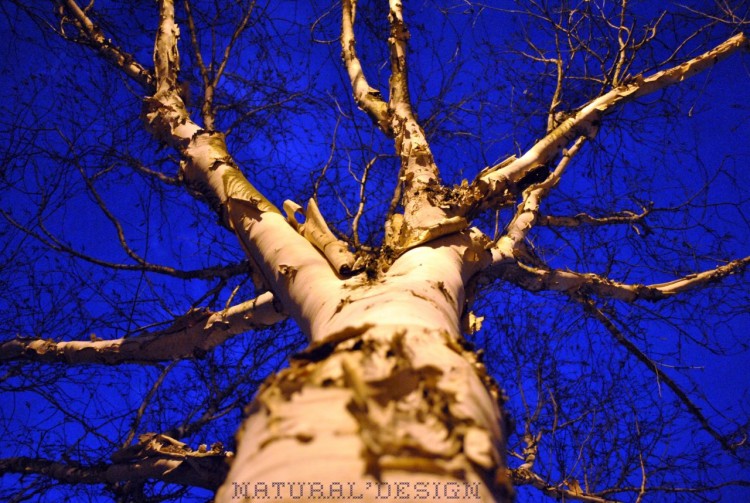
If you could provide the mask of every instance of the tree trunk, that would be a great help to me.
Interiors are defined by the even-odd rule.
[[[468,501],[510,501],[512,492],[504,470],[504,430],[498,390],[460,334],[459,322],[464,302],[464,285],[489,255],[468,233],[456,234],[404,253],[380,279],[370,280],[363,275],[337,282],[339,287],[313,291],[320,305],[301,326],[310,327],[311,347],[294,357],[289,368],[268,379],[247,411],[248,416],[238,435],[238,451],[226,481],[215,501],[302,501],[326,499],[373,501],[408,499],[458,499]]]
[[[301,226],[296,220],[297,204],[286,202],[287,219],[244,177],[229,154],[223,133],[201,128],[191,120],[176,87],[179,62],[173,1],[162,0],[155,49],[156,94],[147,101],[144,115],[153,134],[181,151],[183,178],[210,201],[226,225],[236,233],[256,273],[312,343],[286,370],[268,379],[248,410],[248,417],[238,434],[238,451],[226,481],[217,495],[217,501],[255,500],[300,501],[327,499],[451,499],[507,501],[512,493],[503,460],[505,438],[497,390],[472,352],[465,349],[459,326],[465,299],[464,288],[474,275],[493,261],[481,232],[468,229],[463,217],[449,218],[429,196],[438,184],[437,170],[421,130],[410,111],[405,73],[391,81],[398,111],[393,118],[397,150],[405,163],[405,214],[395,242],[384,246],[383,254],[395,249],[394,257],[381,256],[371,271],[344,278],[353,265],[340,257],[349,253],[333,236],[312,201]],[[394,41],[397,52],[405,49]]]

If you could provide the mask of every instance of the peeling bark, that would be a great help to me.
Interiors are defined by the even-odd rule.
[[[495,248],[493,255],[495,262],[493,268],[485,271],[485,275],[499,277],[530,291],[540,291],[545,290],[571,293],[592,294],[628,302],[633,302],[640,299],[644,300],[655,301],[696,288],[704,287],[729,275],[742,273],[750,263],[750,257],[739,259],[718,267],[666,282],[649,285],[623,283],[592,273],[581,273],[565,270],[551,269],[531,266],[507,257]]]
[[[177,320],[167,329],[138,335],[134,337],[108,340],[74,341],[56,341],[33,338],[16,338],[0,344],[0,361],[22,360],[79,364],[153,363],[191,357],[201,357],[233,336],[258,327],[269,326],[284,319],[285,315],[277,311],[272,293],[265,293],[256,299],[239,304],[220,312],[213,312],[206,310],[194,310]]]
[[[471,206],[491,207],[499,200],[503,200],[507,192],[528,173],[536,168],[552,161],[578,136],[595,137],[603,117],[621,105],[673,85],[704,71],[739,50],[747,50],[750,45],[746,36],[740,33],[711,50],[674,67],[656,73],[647,77],[637,76],[589,102],[560,124],[519,158],[488,168],[481,172],[471,187],[479,199]],[[463,209],[467,214],[475,209],[468,206]]]
[[[109,484],[133,481],[158,480],[170,483],[216,489],[225,477],[227,470],[226,453],[193,453],[187,452],[182,454],[154,454],[142,458],[105,465],[83,466],[61,463],[39,458],[21,457],[0,459],[0,473],[12,473],[44,475],[64,483],[73,484]]]
[[[326,298],[308,324],[312,346],[295,358],[290,368],[269,379],[247,411],[249,416],[238,435],[239,450],[227,480],[217,496],[217,501],[228,501],[259,483],[283,482],[331,487],[338,483],[356,485],[365,501],[375,501],[377,483],[403,487],[471,487],[482,501],[506,501],[512,492],[504,467],[504,433],[501,394],[474,353],[464,348],[459,326],[464,303],[464,283],[491,259],[477,233],[466,232],[439,239],[403,254],[380,279],[369,281],[362,275],[339,282],[339,287],[317,295]],[[307,501],[289,496],[280,501]]]
[[[439,487],[455,484],[473,487],[480,501],[494,501],[509,497],[511,489],[502,466],[504,444],[498,392],[473,354],[462,349],[459,341],[442,331],[400,325],[353,329],[352,337],[329,348],[332,352],[323,359],[316,353],[299,355],[292,365],[265,385],[248,411],[250,416],[238,434],[240,450],[224,485],[217,495],[217,501],[231,501],[239,486],[261,482],[318,483],[328,487],[334,484],[355,484],[364,501],[376,501],[372,488],[379,484]],[[286,498],[281,501],[305,501],[309,499]]]

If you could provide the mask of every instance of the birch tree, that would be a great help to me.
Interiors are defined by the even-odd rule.
[[[720,1],[695,5],[633,5],[627,1],[408,4],[346,0],[333,4],[237,2],[12,2],[1,7],[12,41],[5,50],[7,90],[4,109],[3,292],[3,496],[13,501],[110,497],[117,501],[205,500],[300,501],[327,499],[504,501],[549,498],[595,502],[709,498],[748,488],[746,381],[737,380],[731,405],[716,405],[697,367],[726,354],[725,366],[747,365],[748,149],[747,5]]]

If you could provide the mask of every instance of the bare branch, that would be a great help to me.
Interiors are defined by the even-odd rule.
[[[79,40],[90,45],[96,50],[107,60],[145,88],[150,90],[154,88],[156,83],[153,73],[139,62],[130,54],[113,44],[111,40],[106,38],[101,30],[80,7],[75,0],[60,0],[58,12],[61,16],[61,21],[64,35],[64,25],[71,22],[78,31]]]
[[[154,56],[156,83],[156,96],[166,96],[174,93],[177,87],[177,78],[179,73],[180,65],[177,43],[179,36],[179,29],[175,22],[173,0],[159,0],[159,23],[154,50]]]
[[[643,209],[641,213],[637,213],[627,210],[618,212],[605,216],[597,217],[584,213],[579,213],[573,216],[538,215],[537,225],[553,227],[577,227],[583,225],[603,226],[607,225],[624,224],[644,226],[643,220],[652,212],[652,208],[648,207]]]
[[[621,105],[679,83],[711,67],[740,49],[748,49],[748,39],[742,34],[738,34],[712,49],[679,65],[656,73],[646,78],[638,76],[591,101],[539,141],[522,156],[506,165],[497,165],[483,170],[472,185],[482,197],[477,203],[486,208],[499,198],[502,199],[506,192],[525,175],[534,169],[550,162],[561,153],[564,148],[577,137],[583,135],[590,138],[595,136],[604,116]]]
[[[705,493],[728,487],[750,487],[750,480],[735,479],[718,484],[706,485],[702,485],[698,487],[689,487],[667,486],[666,485],[658,486],[653,485],[648,487],[649,493],[682,494],[698,494]],[[641,487],[629,487],[621,487],[603,490],[596,493],[603,495],[614,493],[640,493]]]
[[[653,361],[625,336],[608,315],[591,300],[583,296],[574,296],[583,306],[586,311],[603,324],[615,340],[625,348],[651,371],[659,381],[667,385],[680,401],[699,423],[704,430],[717,440],[724,450],[733,454],[741,444],[733,444],[713,427],[697,405],[691,399],[685,391],[670,377],[661,370],[657,364]]]
[[[176,176],[170,176],[156,170],[150,168],[143,164],[143,162],[131,156],[125,155],[125,161],[133,170],[167,185],[174,186],[181,185],[181,180]]]
[[[123,449],[129,446],[135,437],[144,415],[149,405],[154,398],[157,392],[164,382],[164,381],[174,367],[178,360],[173,360],[162,370],[160,374],[146,394],[138,408],[131,423],[130,429],[122,445]],[[2,354],[2,348],[0,345],[0,354]]]
[[[136,264],[125,264],[99,259],[83,253],[64,243],[49,231],[44,225],[40,217],[38,223],[42,233],[36,232],[29,227],[20,223],[4,210],[0,210],[0,214],[13,226],[24,233],[34,238],[52,250],[64,253],[81,260],[103,267],[114,270],[131,271],[142,271],[165,275],[183,279],[202,279],[227,278],[248,273],[249,266],[247,261],[226,265],[210,266],[205,268],[190,270],[184,270],[143,261]]]
[[[382,98],[380,91],[370,86],[364,74],[361,63],[356,53],[355,47],[354,26],[357,0],[342,0],[342,33],[341,37],[342,51],[342,56],[351,84],[355,100],[358,106],[369,115],[372,120],[386,135],[391,136],[393,133],[385,101]]]
[[[501,254],[512,256],[516,247],[526,239],[530,230],[535,226],[538,216],[541,202],[559,182],[571,160],[578,152],[587,139],[585,136],[580,136],[569,150],[563,152],[563,157],[553,172],[543,182],[533,185],[524,191],[522,200],[513,219],[507,227],[505,234],[501,236],[495,246],[499,249]]]
[[[649,285],[629,284],[621,283],[602,276],[590,273],[579,273],[567,270],[551,269],[527,265],[519,261],[509,261],[506,255],[502,255],[494,248],[495,259],[494,270],[490,273],[530,291],[555,291],[571,293],[582,293],[611,298],[627,302],[633,302],[640,299],[655,301],[690,290],[706,286],[729,275],[742,273],[750,262],[750,256],[730,262],[722,266],[667,282]]]
[[[529,485],[539,490],[546,496],[554,497],[558,499],[580,501],[591,503],[618,503],[618,500],[614,500],[594,494],[590,494],[579,490],[574,490],[570,488],[566,489],[559,485],[552,485],[530,469],[524,468],[508,469],[511,480],[515,486]]]
[[[56,342],[44,339],[16,338],[0,344],[0,361],[21,360],[75,364],[87,364],[154,363],[179,359],[201,357],[233,336],[253,329],[272,325],[284,319],[285,315],[278,311],[271,293],[267,292],[255,299],[231,307],[223,311],[193,310],[177,320],[167,329],[111,340]]]
[[[108,484],[131,481],[159,480],[182,485],[202,487],[215,490],[223,481],[228,471],[227,459],[233,455],[224,451],[206,452],[193,451],[188,448],[181,452],[152,452],[147,457],[106,465],[83,466],[30,457],[17,457],[0,459],[0,474],[13,473],[43,475],[67,484]]]
[[[391,75],[389,81],[389,99],[388,108],[401,118],[413,117],[412,106],[408,86],[407,55],[407,42],[409,38],[409,33],[403,17],[403,5],[401,0],[389,0],[390,11],[389,11],[390,35],[388,40],[390,52]]]
[[[211,85],[211,80],[208,68],[204,61],[198,40],[198,35],[191,6],[191,0],[184,0],[183,4],[187,15],[187,22],[190,35],[191,43],[195,57],[195,63],[197,66],[204,86],[204,90]]]
[[[184,4],[187,14],[188,24],[193,51],[196,56],[196,63],[199,69],[203,83],[203,88],[204,94],[201,109],[201,115],[205,128],[209,130],[214,130],[216,110],[214,106],[214,98],[216,90],[226,68],[233,46],[247,26],[255,6],[255,1],[251,2],[242,18],[236,27],[231,37],[224,50],[222,59],[213,75],[209,75],[209,67],[206,66],[203,59],[200,46],[198,42],[197,33],[189,0],[185,0]],[[214,68],[213,61],[210,68]]]
[[[361,180],[359,180],[360,187],[359,196],[359,202],[357,210],[352,221],[352,233],[355,246],[360,246],[360,243],[358,231],[359,222],[364,213],[366,198],[366,193],[365,189],[369,173],[377,160],[384,156],[382,155],[375,155],[366,165]]]
[[[692,289],[704,286],[710,283],[715,282],[729,275],[742,273],[750,262],[750,256],[744,258],[735,260],[717,268],[686,276],[672,281],[651,285],[651,288],[657,289],[667,295],[674,295]]]

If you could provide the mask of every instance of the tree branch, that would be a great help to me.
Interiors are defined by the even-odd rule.
[[[505,200],[507,192],[529,172],[552,161],[578,136],[594,137],[604,116],[610,113],[619,106],[683,81],[711,67],[740,49],[748,49],[750,45],[744,34],[738,34],[712,49],[679,65],[656,73],[646,78],[639,76],[635,77],[587,103],[538,142],[522,156],[507,163],[502,163],[483,170],[473,182],[472,189],[478,194],[473,204],[463,210],[467,212],[478,207],[490,207],[498,200]]]
[[[134,56],[113,44],[111,40],[106,38],[100,29],[88,16],[85,10],[78,5],[75,0],[60,0],[58,7],[58,14],[61,18],[61,23],[63,30],[63,35],[67,37],[64,32],[64,24],[71,23],[78,29],[79,40],[91,46],[96,50],[108,61],[145,88],[151,90],[155,87],[156,82],[153,73],[139,62],[135,60]]]
[[[257,298],[218,312],[206,310],[192,310],[177,320],[168,328],[135,336],[109,340],[55,342],[47,339],[19,337],[0,344],[0,363],[19,360],[75,364],[104,364],[139,363],[147,364],[186,358],[201,357],[233,336],[257,328],[270,326],[284,319],[285,315],[279,312],[274,304],[273,295],[268,291]]]
[[[189,0],[185,0],[184,5],[187,15],[188,24],[193,50],[196,56],[196,62],[201,74],[204,92],[203,103],[201,107],[201,115],[205,128],[213,131],[215,123],[215,117],[214,96],[220,80],[225,70],[233,47],[241,34],[245,30],[255,6],[255,1],[251,2],[239,23],[236,27],[231,37],[224,50],[222,59],[213,75],[209,77],[209,68],[207,68],[203,60],[197,36],[197,32]],[[214,68],[213,60],[210,68]]]
[[[579,213],[573,216],[539,215],[537,221],[537,225],[552,227],[577,227],[583,225],[590,225],[599,226],[619,224],[629,224],[635,227],[635,224],[645,227],[643,221],[652,211],[652,207],[648,207],[642,209],[641,213],[637,213],[627,210],[616,212],[607,216],[597,217],[584,213]]]
[[[541,202],[559,182],[570,161],[578,152],[586,140],[586,136],[580,136],[569,150],[563,152],[563,157],[553,172],[543,181],[530,187],[524,191],[522,201],[518,206],[517,211],[505,232],[499,239],[495,245],[501,254],[512,256],[517,246],[524,242],[529,232],[537,222]]]
[[[576,485],[576,490],[571,488],[565,489],[560,485],[556,486],[549,483],[536,473],[529,469],[524,468],[508,469],[510,478],[515,486],[528,485],[541,491],[544,495],[565,501],[570,500],[581,501],[591,503],[618,503],[618,500],[614,500],[581,491],[579,486]]]
[[[617,342],[624,347],[653,373],[659,382],[666,384],[688,411],[700,424],[705,431],[717,440],[724,450],[733,455],[741,444],[733,444],[713,427],[697,405],[693,402],[684,390],[670,377],[661,370],[657,364],[653,361],[623,334],[607,314],[594,303],[594,301],[583,296],[572,296],[581,303],[586,311],[594,316],[610,333]]]
[[[160,447],[142,447],[137,456],[129,458],[117,455],[132,447],[117,452],[113,458],[119,457],[113,464],[102,464],[86,466],[71,463],[67,464],[45,459],[26,457],[16,457],[0,459],[0,474],[8,473],[31,474],[46,476],[67,484],[108,484],[131,481],[158,480],[188,486],[196,486],[216,490],[225,478],[229,468],[226,460],[232,458],[233,454],[225,451],[217,443],[215,449],[194,451],[177,441],[182,448],[150,441]],[[168,438],[161,435],[156,435],[150,438]]]
[[[357,0],[342,0],[342,31],[341,40],[343,61],[351,84],[354,97],[357,104],[387,136],[392,136],[393,132],[388,114],[387,106],[381,95],[380,91],[370,86],[364,74],[361,63],[356,53],[355,46],[354,27]]]
[[[358,180],[359,186],[359,203],[355,214],[352,220],[352,234],[355,246],[360,247],[360,242],[358,230],[359,228],[359,222],[364,213],[367,195],[365,188],[370,171],[374,165],[380,158],[385,157],[383,154],[373,156],[365,166],[362,177]]]
[[[407,56],[407,44],[410,36],[403,18],[403,5],[401,0],[389,0],[389,14],[390,34],[389,38],[391,75],[389,81],[389,99],[388,108],[401,118],[413,117],[413,114],[408,86]]]
[[[621,283],[593,273],[578,273],[572,271],[531,266],[502,254],[495,248],[492,253],[496,261],[488,273],[533,292],[546,290],[570,293],[590,294],[630,302],[641,300],[655,301],[693,289],[703,287],[729,275],[742,273],[750,262],[750,256],[732,261],[724,265],[698,273],[692,274],[667,282],[649,285]]]

